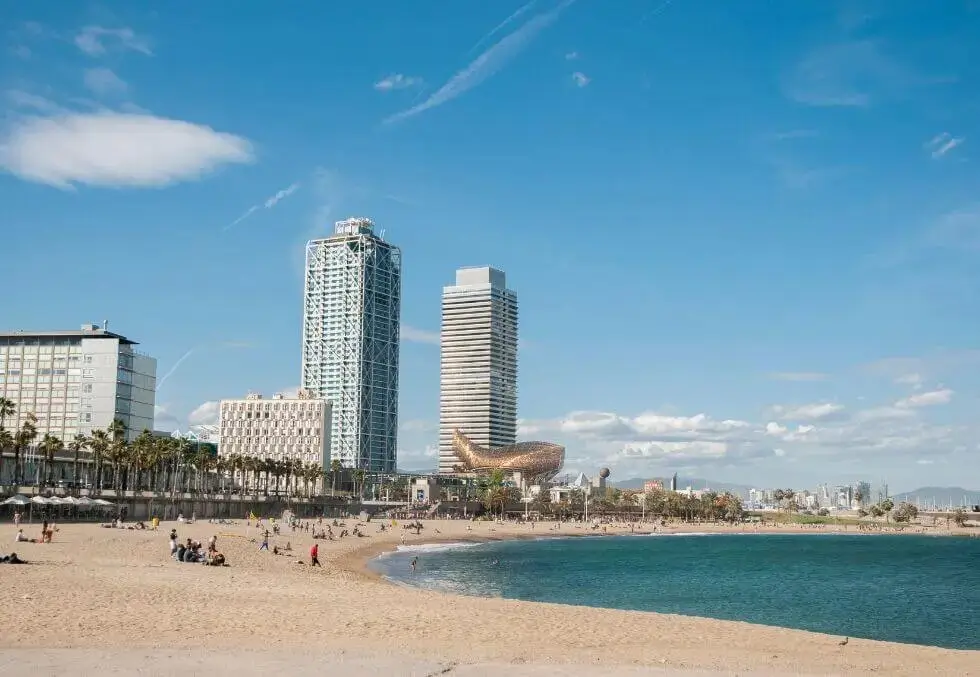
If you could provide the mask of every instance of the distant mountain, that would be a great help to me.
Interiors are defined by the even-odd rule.
[[[924,487],[891,496],[896,503],[903,501],[926,506],[935,505],[941,507],[965,505],[970,506],[980,504],[980,490],[974,489],[966,489],[959,487]]]
[[[753,488],[752,486],[720,482],[708,479],[678,477],[678,489],[685,489],[689,487],[697,490],[707,488],[719,493],[729,492],[747,499],[749,490]],[[611,483],[615,488],[626,489],[642,490],[645,482],[654,479],[659,479],[665,487],[669,488],[671,478],[633,478]]]

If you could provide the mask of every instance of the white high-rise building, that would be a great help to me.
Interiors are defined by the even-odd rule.
[[[505,272],[489,267],[457,269],[455,285],[443,288],[442,303],[440,393],[439,468],[440,474],[451,474],[459,462],[452,448],[453,431],[459,429],[476,444],[491,448],[514,444],[516,440],[517,404],[518,305],[516,293],[506,288]]]
[[[401,251],[375,234],[373,221],[365,218],[353,218],[336,223],[334,235],[307,243],[304,303],[303,350],[301,388],[332,404],[331,454],[345,466],[376,472],[394,472],[396,468],[401,277]]]
[[[136,342],[109,331],[106,325],[85,324],[78,331],[0,332],[0,397],[13,401],[15,410],[0,423],[9,430],[16,431],[31,413],[37,417],[38,443],[45,434],[54,435],[67,444],[78,434],[89,435],[95,429],[107,429],[117,418],[124,424],[127,439],[132,440],[145,429],[153,430],[156,380],[156,359],[134,350]]]
[[[238,455],[281,462],[299,460],[307,464],[314,463],[325,471],[329,471],[331,458],[330,440],[331,412],[330,402],[312,397],[301,390],[295,398],[287,398],[282,394],[275,394],[271,400],[265,400],[255,392],[242,399],[220,401],[218,455],[224,457]]]

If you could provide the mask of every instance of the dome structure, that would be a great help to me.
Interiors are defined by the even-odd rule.
[[[605,479],[606,479],[610,476],[611,472],[609,468],[608,467],[604,467],[600,469],[599,474],[600,478]]]

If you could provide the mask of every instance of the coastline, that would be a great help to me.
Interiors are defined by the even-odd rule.
[[[156,652],[253,651],[301,656],[314,652],[332,667],[340,654],[373,656],[407,666],[420,659],[453,666],[460,675],[466,665],[571,665],[584,675],[645,667],[681,675],[697,669],[713,674],[792,675],[960,675],[979,674],[980,652],[852,639],[844,649],[838,646],[839,637],[740,622],[493,598],[467,597],[394,585],[367,567],[368,560],[401,545],[401,528],[379,533],[368,523],[368,537],[318,541],[323,568],[311,569],[306,552],[312,541],[306,532],[286,532],[272,542],[280,547],[291,541],[294,550],[280,558],[258,549],[255,530],[244,525],[180,524],[169,522],[156,532],[103,529],[90,524],[63,524],[52,544],[18,544],[17,553],[32,565],[3,568],[5,585],[0,587],[0,604],[25,619],[44,619],[44,623],[9,623],[0,635],[0,650],[105,650],[114,655]],[[555,533],[540,523],[536,532],[520,525],[426,520],[423,536],[405,535],[405,545],[451,542],[484,542],[522,538],[602,536],[579,528]],[[167,535],[173,526],[184,537],[205,541],[214,533],[231,566],[219,568],[174,563],[167,553]],[[14,526],[0,523],[0,543],[13,543]],[[789,529],[789,533],[828,533],[823,529]],[[699,524],[670,531],[710,531]],[[610,529],[608,535],[629,535],[629,529]]]

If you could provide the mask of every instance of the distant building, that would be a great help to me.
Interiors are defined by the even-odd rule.
[[[365,217],[336,222],[333,235],[307,243],[304,295],[301,387],[332,404],[331,439],[333,454],[345,467],[391,473],[396,471],[402,252],[374,232],[374,223]]]
[[[649,493],[655,491],[663,491],[664,487],[662,481],[658,479],[650,480],[644,482],[643,489],[643,494]]]
[[[673,493],[678,491],[678,476],[676,472],[672,476],[670,483],[670,489]]]
[[[126,438],[131,441],[144,430],[153,430],[156,381],[156,359],[135,350],[136,342],[116,333],[109,332],[105,325],[84,324],[79,330],[30,332],[26,331],[0,332],[0,396],[14,402],[15,412],[1,423],[9,430],[17,430],[31,413],[37,417],[38,442],[46,434],[54,435],[66,443],[79,434],[88,435],[95,429],[108,429],[114,420],[120,420],[125,428]]]
[[[440,388],[439,474],[453,474],[462,463],[454,447],[454,436],[458,430],[479,447],[492,450],[516,444],[517,418],[518,308],[516,293],[506,287],[505,272],[489,267],[458,269],[454,285],[443,287],[442,301]]]
[[[220,409],[218,454],[222,457],[237,455],[265,460],[280,461],[300,460],[305,463],[314,463],[328,472],[331,460],[331,404],[301,391],[297,397],[291,398],[278,394],[267,400],[254,393],[242,399],[220,401]]]

